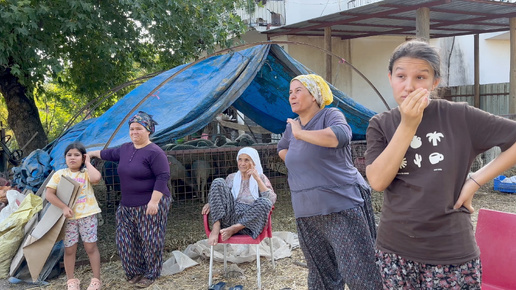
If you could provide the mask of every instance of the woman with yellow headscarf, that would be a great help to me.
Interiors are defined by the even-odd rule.
[[[287,126],[282,138],[278,144],[278,154],[284,160],[288,170],[288,179],[300,244],[308,266],[308,289],[344,289],[345,284],[351,289],[382,289],[379,270],[375,263],[374,243],[376,232],[371,204],[369,187],[352,162],[350,144],[352,132],[342,112],[335,108],[324,108],[333,102],[333,95],[329,86],[324,79],[317,75],[299,75],[290,82],[289,100],[292,111],[299,116],[294,119],[287,119]]]

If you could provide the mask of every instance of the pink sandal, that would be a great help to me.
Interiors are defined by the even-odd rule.
[[[80,283],[79,279],[73,278],[74,279],[69,279],[67,282],[67,289],[70,290],[80,290]]]
[[[89,287],[88,286],[87,290],[100,290],[102,285],[102,283],[99,279],[95,278],[92,278]]]

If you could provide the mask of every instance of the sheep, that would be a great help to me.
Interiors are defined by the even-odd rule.
[[[214,169],[211,165],[212,162],[200,159],[196,160],[192,164],[192,173],[195,178],[194,181],[197,187],[197,191],[201,197],[202,202],[205,203],[207,202],[206,198],[207,198],[206,188],[208,179],[214,173]]]
[[[189,175],[188,177],[187,171],[184,165],[177,159],[173,156],[169,155],[167,155],[168,163],[169,161],[170,171],[170,178],[168,183],[169,189],[171,193],[171,196],[175,197],[175,192],[174,187],[172,183],[175,180],[181,180],[185,183],[184,184],[189,186],[193,188],[193,186],[189,180]]]

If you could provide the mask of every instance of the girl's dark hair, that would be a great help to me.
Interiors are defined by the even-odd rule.
[[[402,57],[406,57],[424,60],[433,68],[434,72],[434,78],[441,78],[440,63],[440,57],[435,47],[431,46],[426,42],[418,39],[414,39],[403,43],[396,48],[393,53],[389,61],[388,69],[390,73],[392,73],[393,65],[395,61]]]
[[[86,150],[85,146],[80,142],[73,142],[67,146],[64,153],[64,157],[66,158],[67,153],[72,149],[77,149],[83,156],[87,153]],[[83,158],[83,161],[81,165],[81,169],[83,169],[85,166],[85,162]]]

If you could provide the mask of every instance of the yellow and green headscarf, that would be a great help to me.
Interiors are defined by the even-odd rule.
[[[291,82],[294,80],[297,80],[301,82],[315,98],[317,103],[321,109],[333,102],[333,95],[331,91],[329,86],[323,78],[318,75],[314,74],[309,74],[307,75],[300,75],[292,79]]]

